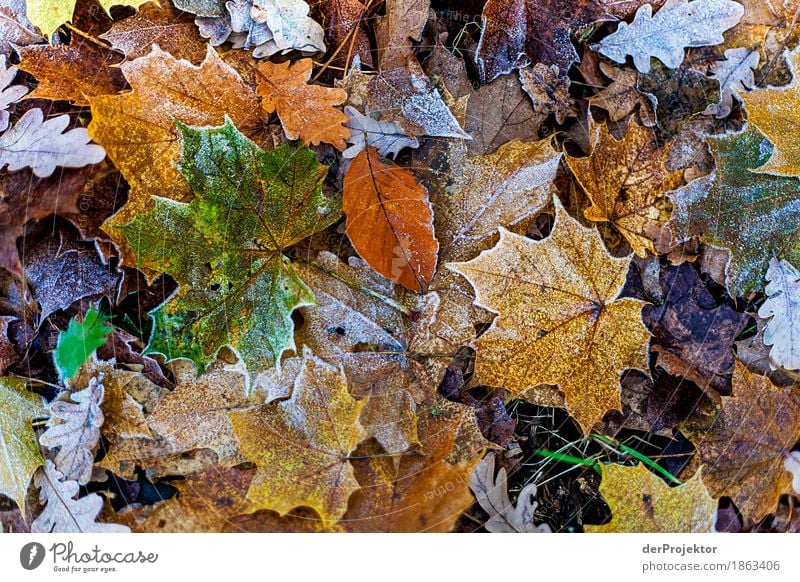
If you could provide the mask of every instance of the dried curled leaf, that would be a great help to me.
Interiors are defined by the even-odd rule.
[[[551,533],[551,528],[546,524],[534,525],[533,519],[538,503],[536,499],[537,488],[534,483],[528,484],[519,492],[517,506],[512,505],[508,497],[506,471],[502,466],[495,477],[495,453],[490,453],[478,464],[470,479],[470,487],[482,509],[489,514],[489,520],[484,523],[486,530],[493,533]]]
[[[49,405],[50,417],[47,430],[40,436],[40,443],[49,449],[58,449],[54,462],[56,468],[67,480],[76,481],[81,485],[88,483],[91,477],[94,459],[94,450],[100,439],[100,428],[105,420],[101,407],[105,393],[101,377],[90,378],[87,387],[77,392],[68,392]]]
[[[534,241],[501,229],[499,241],[495,247],[467,263],[453,263],[448,266],[468,279],[476,291],[476,304],[499,314],[490,328],[475,342],[476,352],[475,374],[477,383],[505,388],[515,395],[541,384],[558,385],[566,396],[567,408],[586,434],[607,411],[620,408],[619,374],[626,368],[647,369],[646,347],[649,335],[641,319],[642,301],[618,297],[624,283],[631,257],[615,258],[608,254],[598,233],[583,227],[564,210],[555,198],[556,220],[550,238]]]
[[[103,506],[103,499],[98,493],[91,493],[81,498],[75,499],[79,492],[79,483],[71,480],[61,480],[65,477],[57,470],[52,462],[48,460],[45,467],[38,472],[34,479],[35,485],[40,488],[40,500],[45,506],[42,512],[31,523],[31,533],[129,533],[129,528],[123,525],[95,522]]]
[[[769,320],[764,331],[763,340],[765,345],[770,346],[770,364],[775,368],[782,367],[789,370],[800,370],[800,272],[789,262],[772,257],[766,275],[767,284],[764,291],[768,297],[757,312],[759,316]]]
[[[72,168],[78,168],[101,162],[107,156],[102,146],[89,143],[90,139],[85,128],[77,128],[64,132],[70,123],[70,116],[62,115],[45,121],[42,109],[30,109],[13,126],[0,136],[0,170],[7,165],[10,172],[29,166],[35,175],[42,178],[49,177],[58,166]]]
[[[415,291],[423,291],[434,276],[439,246],[433,231],[433,210],[428,199],[427,190],[416,181],[411,173],[401,167],[383,163],[375,147],[369,147],[354,159],[345,177],[342,205],[347,219],[347,233],[356,250],[373,268],[385,277]]]

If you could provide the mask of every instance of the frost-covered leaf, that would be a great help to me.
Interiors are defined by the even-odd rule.
[[[551,533],[551,528],[546,524],[534,525],[534,515],[538,504],[536,500],[537,488],[534,483],[528,484],[519,492],[517,506],[513,506],[508,496],[506,469],[501,467],[495,477],[495,453],[489,453],[477,466],[470,479],[470,487],[482,509],[489,514],[489,519],[484,525],[487,531],[494,533]]]
[[[800,452],[794,451],[787,455],[784,461],[784,466],[786,470],[793,474],[792,486],[793,490],[796,494],[800,494]]]
[[[293,50],[304,52],[325,52],[324,33],[322,26],[308,16],[310,9],[307,3],[302,0],[253,0],[252,17],[256,23],[264,23],[274,37],[264,45],[259,46],[261,54],[254,54],[254,56],[271,56],[276,53],[285,54]]]
[[[787,261],[772,257],[766,275],[767,284],[764,291],[768,297],[757,312],[759,316],[769,320],[764,331],[763,337],[764,345],[771,346],[770,355],[770,364],[775,368],[782,367],[789,370],[800,370],[800,272]]]
[[[7,56],[11,54],[15,46],[23,46],[44,41],[43,37],[38,34],[26,15],[26,0],[0,0],[0,53]]]
[[[32,109],[27,111],[17,123],[0,136],[0,169],[6,166],[12,171],[27,167],[31,168],[37,177],[49,177],[58,166],[77,168],[101,162],[105,157],[105,151],[100,145],[92,144],[85,128],[77,128],[64,132],[70,122],[70,116],[64,115],[45,121],[42,109]]]
[[[519,73],[523,88],[530,97],[533,103],[535,111],[548,115],[553,114],[558,124],[563,124],[566,118],[576,116],[575,103],[569,93],[570,79],[565,76],[559,76],[559,71],[556,65],[547,66],[538,62],[535,66],[519,68]]]
[[[750,89],[755,86],[754,71],[759,63],[759,54],[757,50],[748,48],[736,48],[725,50],[725,60],[716,62],[710,77],[720,82],[720,102],[710,104],[704,113],[708,115],[714,115],[718,118],[723,118],[730,114],[734,97],[738,97],[737,92]]]
[[[0,377],[0,449],[4,452],[0,457],[0,493],[14,500],[21,511],[25,513],[25,500],[29,484],[35,470],[44,463],[31,423],[34,418],[46,416],[46,411],[39,396],[27,391],[23,382],[15,378],[7,377]]]
[[[677,68],[683,60],[685,48],[714,45],[724,42],[722,33],[736,25],[744,14],[744,6],[731,0],[668,0],[653,17],[651,4],[644,4],[637,11],[632,24],[621,22],[617,30],[592,47],[603,55],[619,63],[625,63],[626,55],[632,55],[637,69],[644,74],[650,71],[650,57],[656,57],[670,68]]]
[[[9,119],[8,107],[23,97],[28,91],[27,87],[20,85],[11,85],[12,82],[18,70],[17,66],[6,66],[6,56],[0,53],[0,131],[4,131],[8,127]]]
[[[36,486],[40,488],[40,502],[46,506],[31,524],[31,533],[129,533],[129,528],[118,524],[98,523],[96,520],[103,507],[103,499],[98,493],[91,493],[81,498],[77,498],[80,486],[75,480],[62,480],[64,476],[57,470],[52,462],[48,460],[45,467],[36,474],[34,481]]]
[[[355,158],[358,154],[368,146],[376,148],[380,156],[385,157],[390,156],[394,157],[404,148],[419,148],[419,143],[418,139],[407,136],[401,127],[393,121],[382,121],[369,115],[362,115],[355,107],[347,106],[344,110],[349,118],[347,126],[351,134],[347,141],[351,146],[344,150],[343,157],[347,159]]]
[[[94,450],[100,439],[100,428],[105,420],[101,407],[105,393],[101,378],[96,377],[90,379],[87,386],[81,390],[68,392],[49,405],[50,417],[47,430],[40,436],[39,442],[50,450],[59,449],[54,460],[56,468],[69,480],[76,481],[82,485],[88,483],[91,477],[94,458]]]
[[[51,39],[55,31],[64,24],[72,20],[77,0],[27,0],[27,15],[30,20],[43,34],[47,39]],[[129,6],[136,8],[149,0],[97,0],[101,7],[109,14],[112,6]]]

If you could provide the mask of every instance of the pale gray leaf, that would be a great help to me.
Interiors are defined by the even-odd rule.
[[[785,469],[793,474],[793,481],[792,483],[793,489],[796,494],[800,494],[800,452],[796,451],[793,451],[785,458],[784,463]]]
[[[8,127],[9,119],[8,107],[23,97],[28,91],[27,87],[20,85],[10,85],[19,69],[15,66],[6,67],[6,55],[0,54],[0,131],[4,131]]]
[[[651,4],[644,4],[638,9],[632,23],[621,22],[617,30],[591,48],[618,63],[625,63],[627,54],[633,56],[635,66],[642,74],[650,71],[650,58],[655,56],[669,68],[678,68],[684,57],[684,49],[690,47],[712,46],[723,42],[723,32],[738,24],[744,13],[744,6],[732,0],[668,0],[653,17]]]
[[[45,41],[26,16],[26,7],[25,0],[0,0],[0,54],[9,55],[14,50],[14,46],[24,46]]]
[[[52,461],[47,460],[45,467],[39,469],[34,479],[34,483],[40,490],[40,501],[45,506],[41,513],[31,524],[31,533],[130,533],[129,528],[123,525],[107,523],[97,523],[96,519],[103,507],[103,498],[95,492],[75,500],[79,492],[79,483],[72,480],[62,480],[63,476],[56,468]]]
[[[302,0],[253,0],[252,18],[257,23],[264,23],[272,34],[274,42],[278,50],[285,54],[293,50],[304,52],[325,52],[324,31],[321,25],[308,16],[310,9],[307,3]]]
[[[91,144],[86,128],[77,128],[64,132],[70,122],[69,115],[64,115],[45,121],[42,109],[29,109],[17,123],[0,136],[0,170],[7,165],[9,170],[13,171],[28,167],[32,168],[34,174],[41,178],[49,177],[58,166],[76,168],[101,162],[105,157],[105,150],[99,145]]]
[[[770,363],[774,370],[781,367],[790,370],[800,370],[800,272],[787,261],[772,257],[766,275],[767,284],[764,291],[768,298],[757,311],[760,317],[770,320],[764,329],[763,340],[765,345],[772,346],[770,352]]]
[[[703,114],[714,115],[720,119],[729,115],[732,107],[734,95],[739,100],[736,94],[739,90],[750,90],[755,84],[753,71],[759,64],[759,55],[757,50],[749,48],[735,48],[724,51],[725,60],[717,62],[710,77],[717,80],[720,84],[720,99],[718,103],[709,105]]]
[[[351,132],[351,136],[347,140],[352,146],[343,151],[343,158],[352,159],[368,145],[376,148],[382,157],[390,156],[395,157],[404,147],[419,148],[419,141],[415,138],[410,138],[396,122],[376,120],[372,117],[361,113],[353,107],[348,106],[343,110],[350,118],[347,125]]]

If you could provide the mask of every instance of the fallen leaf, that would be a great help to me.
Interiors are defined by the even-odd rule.
[[[775,368],[781,367],[790,370],[800,370],[800,273],[791,263],[772,257],[766,275],[767,284],[764,291],[768,297],[758,311],[758,316],[769,320],[764,330],[763,341],[765,345],[770,346],[770,364]]]
[[[26,15],[26,0],[1,0],[0,5],[0,53],[6,56],[10,55],[15,46],[22,46],[45,41],[36,31]]]
[[[34,76],[39,83],[28,98],[70,101],[77,105],[89,105],[87,97],[92,97],[117,93],[125,87],[124,77],[118,68],[114,67],[120,60],[114,52],[87,41],[82,40],[69,45],[35,45],[18,49],[21,60],[19,67]]]
[[[391,156],[395,159],[399,151],[407,147],[412,148],[419,148],[419,141],[415,138],[409,138],[398,124],[391,122],[381,121],[370,116],[364,115],[352,106],[346,106],[344,110],[349,118],[347,125],[351,135],[346,139],[350,146],[343,153],[343,158],[348,159],[354,158],[368,146],[375,148],[381,157]]]
[[[653,17],[651,4],[643,4],[637,11],[632,24],[621,22],[615,32],[602,40],[592,48],[615,62],[625,64],[626,55],[632,55],[635,66],[642,73],[650,72],[650,57],[655,57],[669,68],[678,68],[683,61],[685,48],[714,45],[724,42],[722,33],[736,25],[744,14],[744,6],[731,0],[668,0]]]
[[[537,488],[534,483],[528,484],[520,490],[516,507],[512,504],[508,497],[506,471],[504,467],[500,468],[495,477],[495,453],[489,453],[477,466],[470,479],[470,488],[482,509],[490,516],[484,524],[485,529],[492,533],[552,533],[551,528],[546,524],[534,525],[534,517],[538,504],[536,500]]]
[[[26,390],[24,383],[16,378],[8,377],[0,377],[0,443],[4,452],[0,466],[0,493],[12,499],[25,516],[25,501],[30,482],[36,469],[44,463],[31,423],[33,419],[48,415],[40,397]]]
[[[96,349],[105,342],[106,338],[113,328],[107,324],[108,317],[100,313],[92,306],[85,315],[82,321],[78,322],[75,318],[71,319],[67,328],[59,333],[57,346],[53,354],[53,360],[60,378],[65,381],[69,381],[83,364],[87,362]]]
[[[10,117],[7,110],[9,106],[15,103],[28,93],[28,88],[23,85],[11,85],[19,68],[15,66],[6,67],[6,55],[0,55],[0,131],[4,131],[8,126]]]
[[[571,33],[577,29],[597,21],[611,19],[605,8],[594,0],[583,0],[576,2],[565,0],[489,0],[484,7],[482,15],[483,26],[475,57],[482,82],[490,82],[498,76],[530,63],[541,63],[558,66],[561,75],[566,75],[572,64],[578,62],[578,55],[570,40]]]
[[[364,24],[367,17],[365,4],[358,0],[317,0],[314,4],[318,13],[324,16],[325,39],[329,47],[348,46],[348,52],[358,56],[363,64],[373,66],[370,42]],[[340,53],[332,64],[340,66],[347,66],[347,55]]]
[[[682,183],[682,173],[669,173],[664,166],[668,149],[659,148],[654,131],[631,122],[622,140],[618,141],[612,137],[606,124],[598,125],[590,120],[591,155],[587,158],[577,158],[567,155],[566,160],[579,183],[590,199],[592,205],[584,211],[585,218],[598,222],[610,221],[629,243],[636,254],[644,258],[648,251],[655,254],[654,242],[648,234],[648,227],[654,225],[659,226],[669,218],[665,192],[673,189]]]
[[[342,369],[325,363],[306,349],[303,354],[304,368],[294,383],[291,399],[240,412],[232,412],[230,417],[241,444],[243,454],[259,467],[247,494],[250,510],[271,509],[283,515],[303,505],[316,511],[325,525],[332,525],[346,512],[348,499],[359,487],[348,457],[364,436],[358,420],[363,405],[350,396],[347,389],[347,380]]]
[[[55,467],[67,480],[76,481],[81,485],[87,484],[91,477],[95,454],[93,450],[97,447],[100,437],[100,428],[103,424],[104,418],[101,408],[105,393],[101,378],[90,378],[86,387],[80,390],[67,391],[49,405],[50,418],[47,423],[48,428],[40,435],[39,443],[51,450],[58,449],[54,461]]]
[[[105,150],[99,145],[91,144],[85,128],[76,128],[63,132],[70,123],[69,115],[62,115],[45,121],[42,109],[30,109],[11,127],[0,136],[0,170],[7,165],[9,172],[30,167],[35,175],[43,179],[52,175],[56,167],[78,168],[101,162],[106,156]]]
[[[344,90],[307,84],[311,76],[313,64],[312,59],[304,59],[291,63],[287,62],[279,64],[266,62],[259,65],[256,72],[258,81],[257,94],[262,97],[262,106],[267,113],[277,112],[288,139],[303,139],[307,144],[318,145],[322,142],[330,143],[340,150],[344,150],[349,133],[346,126],[348,119],[347,115],[334,107],[343,103],[347,96]]]
[[[795,494],[800,494],[800,452],[794,451],[787,455],[784,461],[784,468],[793,475],[792,488]]]
[[[476,303],[499,314],[493,324],[475,343],[476,351],[475,374],[477,383],[504,388],[514,395],[541,384],[558,385],[566,396],[567,408],[586,434],[608,410],[620,408],[619,375],[626,368],[646,369],[646,345],[649,335],[641,320],[642,301],[619,297],[631,258],[614,258],[608,254],[597,232],[586,229],[571,217],[555,198],[556,220],[550,238],[537,242],[501,229],[499,243],[470,262],[449,264],[450,268],[466,277],[476,290]]]
[[[47,39],[51,39],[56,30],[64,24],[72,20],[77,0],[26,0],[27,10],[27,16],[30,20],[42,33]],[[97,0],[101,7],[109,14],[112,6],[129,6],[137,8],[149,0]]]
[[[377,21],[376,28],[376,34],[379,53],[379,69],[384,71],[404,67],[408,58],[413,58],[414,53],[412,48],[411,39],[419,43],[422,39],[422,31],[428,19],[430,7],[430,0],[386,0],[386,16]]]
[[[746,526],[757,522],[777,508],[780,496],[791,491],[792,475],[784,468],[784,458],[800,437],[800,406],[792,388],[778,388],[768,378],[750,372],[737,360],[733,376],[733,396],[722,398],[722,408],[711,429],[694,440],[703,466],[703,480],[713,497],[729,496],[743,516]]]
[[[558,66],[553,65],[549,67],[541,63],[538,63],[532,67],[525,67],[518,69],[523,88],[530,97],[534,105],[534,110],[539,113],[552,114],[558,124],[563,124],[566,118],[575,116],[575,103],[569,93],[570,80],[567,76],[560,77]]]
[[[673,205],[670,227],[678,241],[697,235],[703,242],[730,250],[731,257],[726,269],[727,286],[732,296],[738,296],[761,288],[771,254],[775,253],[791,263],[800,264],[800,240],[797,233],[797,217],[800,213],[800,179],[789,177],[782,177],[756,173],[751,170],[760,166],[768,159],[773,147],[762,134],[751,125],[741,132],[707,139],[716,163],[715,173],[694,180],[669,195]],[[753,215],[760,218],[756,221],[752,220]]]
[[[656,123],[655,115],[652,104],[646,95],[638,90],[638,84],[639,74],[634,70],[614,67],[602,62],[598,65],[605,76],[614,81],[590,99],[590,104],[605,109],[608,113],[610,121],[619,122],[637,110],[641,124],[647,127],[653,127]]]
[[[10,317],[0,317],[0,375],[4,375],[10,366],[16,363],[20,359],[15,349],[8,336],[8,325],[16,318]]]
[[[435,237],[433,227],[433,210],[428,199],[427,190],[416,181],[411,173],[401,167],[384,163],[375,148],[370,146],[353,160],[344,179],[342,206],[347,219],[347,233],[356,250],[374,269],[387,278],[401,284],[409,289],[420,292],[426,289],[435,272],[439,244]]]
[[[730,114],[733,103],[734,97],[739,100],[738,92],[752,89],[755,85],[753,70],[757,68],[759,63],[759,55],[757,50],[746,48],[735,48],[724,51],[725,59],[716,63],[710,76],[720,82],[720,101],[709,105],[704,113],[708,115],[714,115],[718,118],[724,118]]]
[[[179,169],[197,197],[189,204],[156,197],[154,209],[119,228],[138,258],[138,266],[172,275],[181,286],[177,294],[152,313],[156,324],[147,350],[165,354],[168,358],[189,357],[201,371],[223,345],[231,345],[240,353],[249,370],[255,372],[276,364],[283,353],[294,349],[292,313],[298,307],[314,303],[313,295],[283,253],[291,246],[330,225],[340,216],[339,202],[325,196],[320,187],[328,169],[318,163],[311,149],[286,145],[268,153],[246,138],[228,119],[223,127],[196,129],[181,125],[183,152]]]
[[[129,528],[122,525],[106,523],[95,522],[103,506],[103,499],[98,493],[91,493],[81,498],[75,499],[79,492],[79,483],[71,480],[62,480],[64,476],[56,469],[52,461],[48,460],[45,467],[38,471],[34,479],[35,485],[40,488],[40,502],[46,506],[31,524],[31,533],[129,533]]]
[[[600,492],[611,508],[612,518],[609,523],[601,526],[587,525],[583,528],[590,533],[640,533],[649,532],[672,533],[706,533],[714,531],[714,518],[718,504],[708,492],[699,471],[688,481],[676,487],[670,487],[660,478],[648,470],[641,463],[633,467],[611,464],[603,465]]]

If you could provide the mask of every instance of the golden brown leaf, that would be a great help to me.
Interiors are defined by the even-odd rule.
[[[722,398],[722,408],[711,430],[695,443],[704,466],[703,479],[711,494],[716,498],[724,495],[731,498],[743,516],[746,525],[758,522],[766,515],[776,510],[780,496],[792,491],[792,475],[784,467],[785,454],[790,451],[800,436],[800,405],[793,387],[781,388],[776,386],[766,377],[751,373],[741,362],[736,360],[733,378],[733,396]]]
[[[603,73],[614,82],[604,88],[590,99],[590,104],[607,110],[610,121],[619,122],[632,113],[638,108],[638,114],[642,125],[649,127],[655,126],[656,122],[652,104],[646,95],[638,90],[638,71],[631,69],[614,67],[602,62],[598,65]]]
[[[334,107],[343,104],[347,97],[345,90],[307,84],[310,78],[313,66],[313,59],[304,59],[292,63],[288,62],[282,63],[263,62],[256,70],[257,82],[257,94],[262,97],[262,106],[267,113],[277,112],[287,137],[291,139],[301,138],[308,144],[317,145],[323,142],[333,144],[338,150],[343,150],[347,147],[346,140],[350,134],[346,126],[348,119],[347,115]]]
[[[619,374],[626,368],[647,369],[647,343],[649,335],[641,320],[642,301],[618,297],[626,278],[630,257],[614,258],[608,254],[598,233],[583,227],[564,210],[555,198],[556,218],[550,238],[534,241],[501,229],[500,240],[495,247],[469,262],[449,264],[450,268],[465,276],[476,290],[476,303],[499,314],[489,330],[474,343],[477,351],[475,369],[477,383],[505,388],[516,395],[540,384],[558,385],[565,394],[569,411],[586,433],[608,410],[620,408]]]
[[[410,172],[398,166],[384,163],[375,148],[369,146],[353,160],[344,180],[343,209],[347,218],[347,233],[356,250],[377,272],[409,289],[420,292],[424,290],[433,277],[436,267],[438,244],[433,231],[433,213],[425,188],[418,183]]]
[[[575,116],[575,104],[569,93],[570,80],[567,76],[560,77],[558,68],[555,64],[550,67],[538,62],[535,66],[519,68],[519,73],[523,89],[530,96],[536,112],[554,115],[557,124],[563,124],[566,118]]]
[[[688,481],[678,487],[670,487],[660,478],[648,470],[641,463],[633,467],[611,464],[603,466],[600,493],[611,508],[612,518],[610,522],[601,526],[587,525],[584,531],[600,533],[698,533],[712,532],[717,503],[710,495],[703,483],[699,471]]]
[[[363,431],[358,418],[365,403],[354,400],[348,393],[347,380],[342,369],[326,363],[306,349],[304,353],[305,366],[295,382],[292,395],[288,400],[229,414],[240,443],[243,454],[259,467],[248,493],[248,512],[269,508],[283,515],[298,507],[307,507],[316,510],[325,525],[332,525],[345,513],[350,495],[359,488],[348,457],[362,439]]]
[[[623,139],[619,142],[612,137],[606,125],[590,124],[591,154],[589,158],[577,158],[567,155],[566,159],[572,171],[592,202],[592,206],[583,212],[587,219],[594,221],[610,221],[630,244],[638,256],[645,257],[648,250],[655,254],[654,242],[647,234],[650,225],[659,225],[669,218],[666,199],[664,193],[680,185],[682,173],[669,174],[664,165],[667,151],[659,147],[653,130],[631,123]]]

